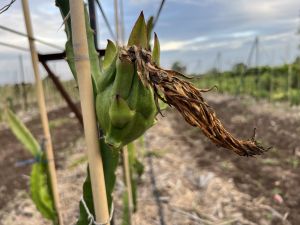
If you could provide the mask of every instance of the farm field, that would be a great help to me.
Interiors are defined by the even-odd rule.
[[[5,0],[0,3],[0,216],[0,225],[242,225],[300,225],[300,44],[300,25],[299,2],[295,0],[212,1],[146,0],[113,0],[54,0]]]
[[[139,157],[145,166],[145,171],[139,184],[138,195],[138,202],[139,208],[133,217],[134,224],[164,224],[193,224],[260,224],[265,225],[272,224],[300,224],[300,197],[299,193],[300,179],[300,149],[298,144],[300,121],[300,107],[291,107],[286,103],[269,103],[263,100],[257,101],[249,97],[235,97],[225,94],[219,94],[212,91],[205,95],[209,103],[224,122],[226,128],[238,137],[246,139],[252,136],[255,126],[258,140],[273,148],[261,156],[257,157],[242,158],[225,149],[219,149],[212,144],[204,137],[199,129],[190,127],[176,111],[169,109],[163,113],[166,117],[160,117],[158,123],[145,133],[145,147],[138,144]],[[83,136],[81,128],[76,119],[72,118],[68,109],[63,107],[52,110],[49,114],[50,126],[53,138],[58,177],[58,184],[63,210],[65,224],[73,224],[78,216],[78,204],[81,194],[82,186],[86,173],[86,162]],[[30,166],[15,167],[16,162],[30,157],[8,129],[2,127],[0,133],[0,141],[3,148],[0,155],[0,176],[1,180],[0,195],[1,200],[0,211],[0,224],[50,224],[40,216],[29,197],[27,184]],[[123,182],[117,182],[115,196],[115,211],[114,218],[115,224],[120,224],[122,208],[121,196],[124,188]],[[38,116],[27,120],[27,125],[34,134],[39,135],[41,131]],[[119,168],[116,175],[121,178],[122,172]]]

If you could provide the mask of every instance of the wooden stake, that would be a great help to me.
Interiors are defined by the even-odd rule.
[[[128,154],[128,147],[127,145],[124,149],[123,147],[123,169],[125,178],[125,182],[127,190],[128,199],[129,217],[129,224],[131,224],[131,221],[133,209],[133,200],[132,187],[131,183],[130,170]]]
[[[109,215],[104,176],[103,164],[99,148],[99,144],[95,113],[94,99],[92,85],[89,57],[84,12],[83,0],[70,0],[70,9],[73,43],[75,63],[78,81],[82,112],[85,136],[91,181],[92,187],[93,199],[97,223],[107,223],[109,220]]]
[[[48,162],[48,169],[50,177],[52,191],[54,202],[58,217],[58,221],[60,225],[63,225],[62,215],[60,211],[60,203],[58,190],[57,185],[57,179],[56,174],[54,157],[51,138],[45,101],[44,92],[39,72],[38,63],[38,56],[36,50],[34,41],[32,38],[28,38],[29,42],[30,49],[35,79],[38,102],[40,114],[44,135],[45,144],[46,150],[46,154]],[[30,12],[28,2],[28,0],[22,0],[22,4],[24,16],[28,37],[34,37],[31,23]]]

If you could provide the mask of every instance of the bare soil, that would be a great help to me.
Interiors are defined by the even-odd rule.
[[[254,158],[240,157],[227,150],[218,148],[209,142],[197,128],[190,127],[181,117],[178,113],[171,110],[164,112],[165,116],[152,128],[145,135],[146,144],[144,149],[140,146],[139,155],[145,166],[145,171],[139,184],[138,210],[133,217],[134,224],[219,224],[255,224],[268,225],[291,224],[296,225],[300,224],[300,147],[299,143],[300,127],[300,109],[290,107],[285,104],[278,104],[274,105],[263,101],[257,102],[250,98],[239,98],[231,96],[214,94],[210,93],[206,96],[209,103],[215,110],[228,129],[237,136],[246,139],[252,136],[254,127],[256,127],[257,138],[265,145],[274,147],[262,156]],[[59,187],[62,200],[64,217],[66,224],[74,224],[78,215],[78,204],[81,194],[81,186],[86,174],[86,161],[84,157],[84,143],[79,125],[75,119],[69,117],[69,112],[65,107],[48,113],[52,122],[52,132],[58,168]],[[9,131],[4,129],[0,131],[0,141],[2,148],[0,152],[0,224],[48,224],[35,209],[29,197],[28,190],[28,180],[25,175],[29,174],[30,166],[17,168],[13,165],[17,161],[26,159],[30,157]],[[121,224],[122,208],[121,196],[124,189],[122,181],[122,170],[118,170],[118,181],[116,185],[114,223]],[[36,135],[40,134],[39,117],[28,121],[28,126]]]

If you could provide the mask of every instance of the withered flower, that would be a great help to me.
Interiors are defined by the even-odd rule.
[[[202,96],[202,92],[206,92],[211,89],[198,89],[189,82],[179,77],[184,77],[186,76],[175,71],[163,69],[151,61],[151,52],[135,46],[121,49],[121,57],[125,57],[136,63],[139,78],[146,87],[151,87],[154,91],[154,96],[159,113],[158,98],[169,105],[175,107],[187,122],[192,126],[199,127],[208,138],[218,146],[234,151],[237,154],[241,156],[250,156],[259,155],[267,150],[256,141],[254,137],[255,135],[249,140],[240,140],[234,137],[231,133],[226,130],[214,111],[207,103]]]

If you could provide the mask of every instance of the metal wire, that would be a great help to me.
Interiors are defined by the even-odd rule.
[[[100,0],[96,0],[96,2],[101,12],[103,18],[110,33],[110,34],[115,41],[116,39],[116,37],[111,27],[111,25],[110,25],[105,13],[99,1]]]
[[[161,12],[164,4],[165,2],[165,0],[162,0],[158,11],[154,20],[153,24],[153,28],[154,28],[159,18]]]
[[[16,34],[21,36],[28,37],[30,39],[40,43],[48,46],[51,47],[55,48],[59,50],[64,50],[63,48],[57,45],[44,41],[40,39],[36,38],[30,36],[25,33],[19,32],[21,31],[14,30],[10,28],[6,27],[2,25],[0,25],[0,29]]]
[[[19,46],[7,43],[1,42],[0,41],[0,45],[11,48],[23,51],[29,51],[29,49]]]
[[[8,10],[11,6],[16,0],[11,0],[11,2],[10,3],[6,5],[1,8],[0,9],[0,14],[1,14]]]

